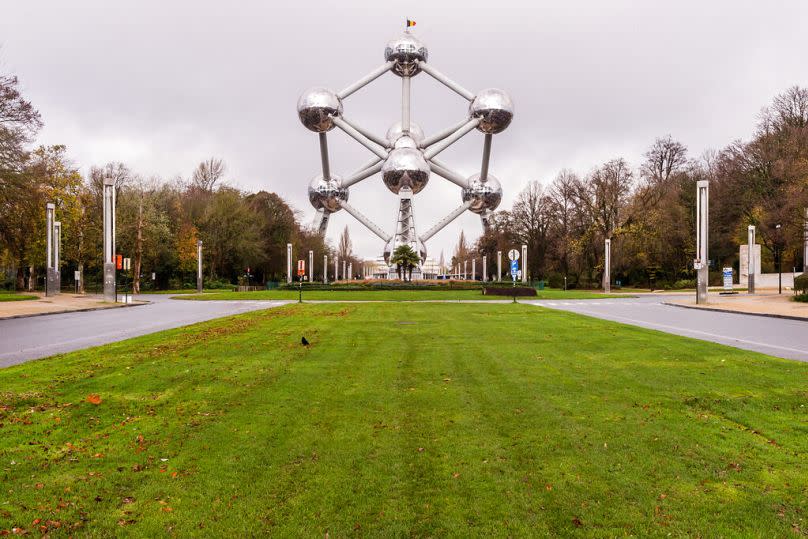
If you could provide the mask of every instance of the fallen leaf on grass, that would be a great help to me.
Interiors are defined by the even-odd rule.
[[[102,401],[101,397],[97,394],[89,394],[86,398],[86,402],[96,405],[100,405]]]
[[[460,474],[459,472],[456,472],[452,474],[452,477],[456,479],[457,478],[459,478]]]
[[[36,489],[40,489],[44,488],[44,484],[42,483],[38,483],[35,485]]]
[[[553,488],[551,484],[547,483],[545,486],[545,488],[547,491],[551,491]]]
[[[572,523],[577,527],[581,527],[583,526],[583,522],[577,516],[572,519]]]
[[[174,509],[169,506],[165,506],[161,508],[161,511],[166,512],[172,512],[173,510]]]

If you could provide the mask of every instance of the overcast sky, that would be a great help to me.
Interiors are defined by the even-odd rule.
[[[300,125],[295,106],[299,93],[316,84],[339,90],[382,63],[385,42],[402,32],[406,18],[417,20],[416,34],[429,47],[429,62],[471,91],[498,86],[511,94],[516,106],[515,119],[507,131],[494,136],[491,169],[504,186],[503,209],[531,179],[548,183],[565,166],[581,173],[620,155],[636,166],[655,137],[668,134],[685,143],[693,156],[751,134],[757,113],[774,95],[795,84],[808,85],[808,1],[708,1],[660,2],[654,1],[479,2],[442,0],[395,2],[139,1],[27,1],[5,2],[0,10],[0,71],[18,74],[25,94],[39,108],[45,122],[38,143],[65,144],[80,169],[120,160],[142,176],[188,177],[198,162],[212,155],[226,160],[228,182],[244,189],[277,191],[309,220],[314,215],[306,196],[307,181],[320,170],[317,136]],[[382,135],[400,114],[400,78],[389,74],[345,100],[345,116]],[[428,134],[464,119],[468,103],[422,73],[413,80],[413,118]],[[378,175],[351,188],[351,202],[380,226],[392,232],[398,199],[384,187]],[[427,188],[415,197],[416,225],[422,232],[461,203],[459,188],[433,175]],[[336,129],[328,134],[334,172],[347,174],[373,156]],[[465,176],[479,170],[483,134],[474,131],[440,157]],[[462,227],[472,240],[482,231],[478,216],[467,213],[427,243],[430,256],[450,255]],[[332,217],[328,236],[334,240],[347,223],[358,255],[377,256],[382,243],[343,211]]]

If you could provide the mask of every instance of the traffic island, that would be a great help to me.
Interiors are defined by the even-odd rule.
[[[104,302],[102,296],[92,295],[61,294],[54,296],[46,297],[40,294],[36,294],[37,298],[25,301],[0,302],[0,319],[16,318],[81,311],[116,308],[145,304],[149,302],[137,301],[128,304]]]

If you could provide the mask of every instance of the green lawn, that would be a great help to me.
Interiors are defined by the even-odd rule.
[[[0,292],[0,302],[20,301],[29,300],[34,300],[39,298],[35,295],[30,295],[20,294],[12,292]]]
[[[395,304],[291,305],[166,332],[0,370],[0,531],[15,527],[57,535],[246,537],[262,535],[316,537],[373,536],[721,536],[789,537],[808,531],[808,365],[529,305],[403,303]],[[313,343],[308,349],[299,344],[303,334]]]
[[[414,301],[437,300],[442,301],[465,300],[509,300],[508,296],[483,295],[480,290],[341,290],[315,290],[309,291],[303,290],[303,300],[364,301]],[[288,290],[264,290],[253,292],[216,292],[199,295],[185,295],[174,299],[193,300],[298,300],[298,291]],[[569,291],[546,289],[537,292],[537,297],[527,297],[519,299],[588,299],[619,298],[632,297],[628,295],[613,294],[607,295],[597,292],[573,290]]]

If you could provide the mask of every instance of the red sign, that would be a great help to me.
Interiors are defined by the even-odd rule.
[[[115,261],[116,267],[117,270],[121,270],[123,265],[123,258],[121,254],[117,254],[115,257]]]
[[[302,276],[305,275],[305,261],[303,260],[298,260],[298,271],[297,269],[298,276]]]

